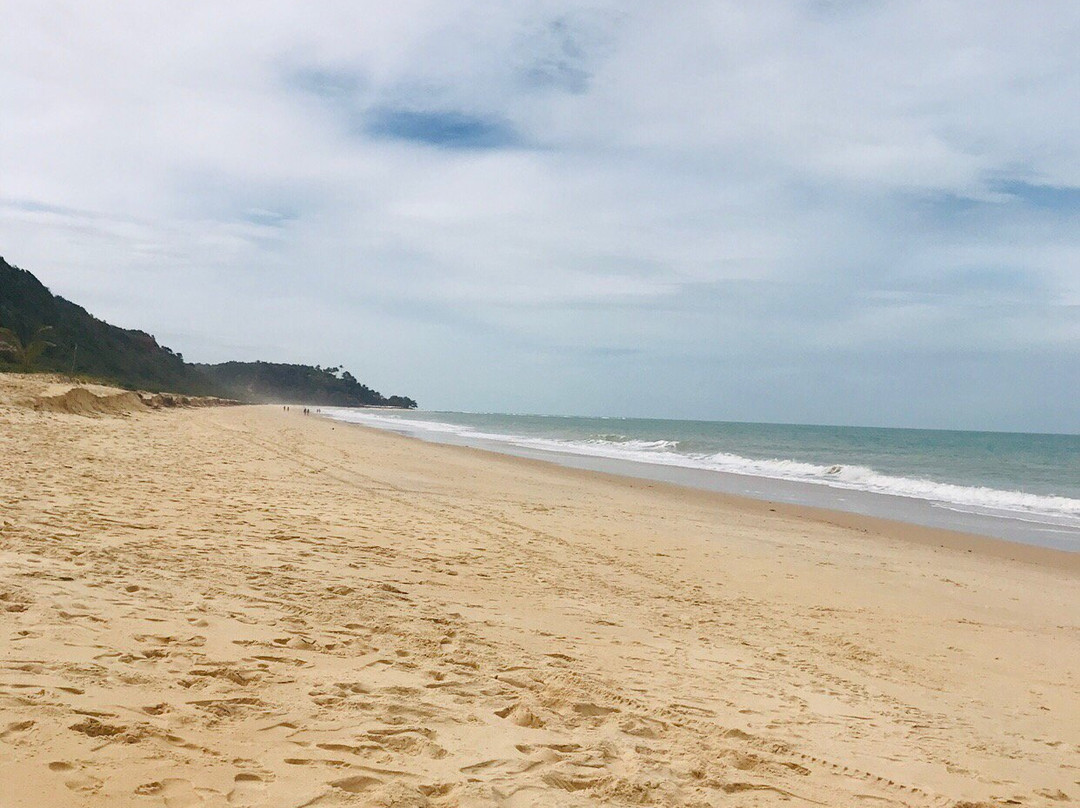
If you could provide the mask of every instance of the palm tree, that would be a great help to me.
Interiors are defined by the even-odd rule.
[[[6,353],[12,355],[22,371],[27,372],[31,371],[37,360],[44,351],[54,344],[45,339],[45,335],[52,330],[52,326],[42,325],[34,333],[32,338],[24,344],[15,332],[7,328],[0,327],[0,354]]]

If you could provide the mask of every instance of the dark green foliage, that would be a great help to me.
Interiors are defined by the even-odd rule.
[[[416,401],[408,397],[394,395],[387,398],[385,402],[386,406],[408,409],[415,409],[418,405]]]
[[[221,392],[204,376],[167,348],[159,345],[152,336],[141,331],[122,329],[95,318],[80,306],[54,295],[29,272],[12,266],[0,257],[0,325],[10,331],[22,349],[38,354],[25,363],[26,355],[10,350],[0,354],[0,370],[38,369],[66,373],[74,372],[114,383],[125,388],[175,392],[194,395],[217,395]],[[43,326],[51,327],[46,333],[41,331]]]
[[[0,257],[0,371],[23,370],[48,370],[96,378],[130,389],[228,397],[250,402],[283,402],[312,405],[341,406],[377,405],[416,408],[415,400],[397,395],[388,399],[364,385],[340,367],[327,368],[259,362],[250,363],[232,362],[216,365],[185,364],[182,355],[158,344],[153,336],[141,331],[122,329],[95,318],[83,308],[52,293],[29,272],[10,265]]]
[[[194,365],[231,397],[246,401],[291,403],[318,406],[389,406],[405,408],[416,408],[416,402],[408,397],[394,396],[388,398],[358,382],[352,374],[338,367],[326,368],[303,365],[260,362],[228,362],[215,365]]]
[[[51,326],[43,325],[36,329],[33,335],[25,342],[13,331],[4,327],[0,327],[0,355],[5,355],[17,363],[23,372],[29,372],[33,370],[38,359],[46,349],[54,345],[45,338],[47,334],[53,330]]]

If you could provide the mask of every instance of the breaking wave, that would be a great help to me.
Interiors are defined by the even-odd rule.
[[[604,458],[807,483],[923,500],[954,509],[1080,526],[1080,499],[956,484],[926,479],[885,474],[868,467],[848,464],[812,463],[786,459],[756,459],[723,452],[696,452],[684,449],[678,440],[639,440],[619,433],[599,434],[582,438],[533,437],[489,432],[443,422],[401,418],[388,414],[369,411],[334,409],[323,412],[335,419],[417,435],[434,434],[452,435],[465,441],[482,441],[556,453]]]

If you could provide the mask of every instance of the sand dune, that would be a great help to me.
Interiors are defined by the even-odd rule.
[[[29,403],[36,411],[86,415],[105,414],[125,414],[146,409],[146,403],[134,392],[122,392],[98,396],[84,387],[75,387],[65,392],[54,395],[38,396]]]
[[[62,383],[0,375],[0,806],[263,806],[914,805],[1064,805],[1080,796],[1080,573],[1076,558],[923,531],[916,536],[869,520],[840,526],[801,512],[414,441],[264,407],[152,411],[140,405],[90,416],[24,402],[65,393]]]
[[[151,409],[237,405],[236,401],[214,397],[203,397],[156,393],[139,393],[95,386],[70,386],[58,380],[48,385],[52,388],[60,387],[64,392],[44,393],[22,400],[21,404],[39,412],[51,412],[81,415],[122,415]],[[16,387],[34,383],[12,378]],[[102,392],[95,393],[94,388]]]

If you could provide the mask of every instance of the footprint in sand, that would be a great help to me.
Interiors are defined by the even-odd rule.
[[[64,775],[64,785],[72,791],[84,793],[93,793],[99,790],[102,784],[101,780],[84,772],[79,771],[77,765],[64,761],[55,761],[48,764],[50,770]]]
[[[96,793],[100,788],[103,781],[86,773],[80,772],[65,779],[64,783],[67,788],[73,791],[83,793]]]
[[[189,808],[202,804],[203,800],[189,781],[182,779],[167,779],[162,781],[160,793],[167,808]]]
[[[605,707],[588,702],[581,702],[573,705],[573,711],[582,716],[591,718],[604,717],[620,711],[617,708]]]
[[[260,776],[250,773],[243,772],[237,774],[234,779],[234,787],[229,793],[227,798],[230,805],[247,806],[263,805],[262,799],[265,789],[265,783]]]
[[[20,733],[24,732],[30,729],[35,725],[35,721],[31,720],[11,722],[0,732],[0,740],[5,740]]]
[[[370,789],[380,784],[380,780],[373,777],[362,775],[357,775],[329,782],[331,786],[349,793],[361,793]]]

